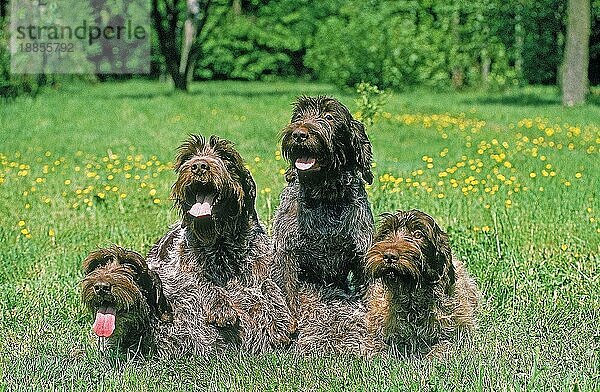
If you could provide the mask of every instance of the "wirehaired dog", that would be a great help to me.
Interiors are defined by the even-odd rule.
[[[281,147],[283,156],[291,163],[286,175],[288,184],[281,194],[280,205],[275,215],[273,227],[275,264],[285,273],[278,283],[283,286],[293,312],[298,312],[298,282],[314,283],[320,286],[332,286],[347,291],[352,287],[356,289],[364,283],[364,257],[371,243],[373,232],[373,220],[364,185],[372,182],[371,164],[372,158],[371,145],[362,124],[353,119],[347,108],[333,97],[300,97],[295,104],[290,124],[283,130]]]
[[[93,330],[96,336],[108,344],[102,344],[102,348],[115,347],[124,352],[139,350],[142,354],[148,354],[156,348],[155,329],[158,322],[172,322],[172,310],[162,291],[161,282],[157,275],[148,269],[145,261],[138,253],[114,246],[90,253],[83,263],[85,276],[81,284],[82,301],[94,317]]]
[[[151,250],[148,256],[149,267],[156,271],[162,280],[166,296],[173,302],[189,302],[191,294],[195,297],[197,307],[207,323],[218,327],[224,334],[224,339],[232,341],[239,340],[243,348],[253,352],[262,352],[269,348],[284,346],[290,343],[289,335],[295,328],[295,321],[287,308],[284,295],[271,278],[283,274],[273,268],[268,236],[259,221],[255,208],[256,186],[240,155],[229,141],[212,136],[207,140],[200,136],[193,135],[179,147],[174,169],[179,176],[172,188],[172,198],[182,218]]]
[[[185,296],[174,296],[178,301],[171,303],[164,294],[161,281],[156,273],[148,269],[146,262],[142,256],[135,252],[114,245],[91,253],[83,262],[85,277],[82,282],[82,301],[95,317],[93,330],[99,341],[101,350],[115,349],[119,352],[134,356],[140,354],[145,357],[155,354],[164,357],[177,357],[189,354],[207,355],[225,348],[227,343],[218,329],[206,323],[197,308],[196,303],[202,299],[198,291],[193,289],[193,285],[183,286],[180,290],[189,290]]]
[[[443,355],[449,347],[451,339],[474,328],[476,324],[474,314],[477,307],[479,295],[475,282],[469,275],[462,262],[452,256],[447,235],[429,215],[417,210],[385,214],[374,240],[376,242],[367,254],[367,270],[376,280],[367,296],[368,311],[366,320],[371,340],[369,350],[373,353],[388,350],[397,353]]]

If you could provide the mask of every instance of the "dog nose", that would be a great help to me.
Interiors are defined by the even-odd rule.
[[[103,294],[110,293],[111,289],[111,284],[107,282],[99,282],[94,285],[94,290],[96,293],[97,294]]]
[[[384,253],[383,257],[384,261],[393,262],[394,262],[398,261],[399,257],[397,252],[396,251],[388,250]]]
[[[301,142],[305,141],[308,137],[308,130],[305,128],[302,127],[295,129],[292,134],[292,136],[296,142]]]
[[[203,160],[200,160],[193,163],[192,162],[191,169],[192,173],[197,174],[205,173],[209,170],[209,166],[207,162]]]

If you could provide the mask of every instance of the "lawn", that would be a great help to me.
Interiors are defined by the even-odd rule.
[[[303,358],[284,352],[254,358],[236,352],[219,358],[187,358],[171,362],[156,360],[144,363],[101,357],[89,335],[92,320],[79,302],[80,263],[89,251],[114,242],[145,253],[177,218],[168,197],[175,176],[171,169],[176,146],[190,133],[216,134],[234,141],[256,179],[259,188],[257,205],[262,221],[269,225],[284,182],[282,174],[285,164],[278,152],[278,132],[290,118],[290,104],[296,95],[334,94],[358,114],[352,93],[319,84],[217,82],[194,84],[190,95],[171,94],[168,86],[147,81],[92,85],[66,85],[38,96],[0,104],[0,391],[21,389],[132,390],[465,390],[599,390],[600,378],[600,106],[597,102],[569,110],[563,109],[554,88],[527,88],[505,94],[413,92],[393,95],[368,132],[374,147],[376,180],[368,189],[374,213],[417,207],[430,214],[448,231],[454,253],[464,260],[483,291],[484,301],[478,316],[480,326],[473,339],[446,361],[341,358],[333,356]]]

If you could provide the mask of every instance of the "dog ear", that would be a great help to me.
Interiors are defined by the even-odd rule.
[[[427,274],[431,279],[433,281],[437,281],[445,275],[447,275],[451,286],[455,283],[455,274],[449,242],[447,235],[434,221],[430,238],[434,251],[433,259],[428,263]]]
[[[372,184],[373,180],[373,175],[371,171],[372,153],[371,144],[366,133],[364,125],[359,121],[352,119],[350,123],[351,143],[355,155],[355,159],[358,165],[364,179],[368,184]]]
[[[149,270],[147,271],[151,284],[151,288],[147,291],[146,296],[149,306],[154,312],[157,318],[163,321],[173,321],[173,315],[171,306],[163,292],[161,280],[156,272]]]
[[[220,139],[213,135],[210,139],[210,144],[215,146],[215,147],[224,158],[229,162],[231,166],[237,173],[244,194],[242,202],[248,211],[254,211],[256,198],[256,184],[250,172],[244,163],[243,159],[239,153],[234,147],[233,143],[225,139]]]
[[[172,309],[165,296],[162,289],[162,283],[158,275],[153,271],[148,269],[147,264],[143,257],[137,253],[132,251],[127,251],[126,255],[121,261],[122,264],[126,264],[133,268],[134,272],[134,280],[155,316],[162,321],[168,321],[172,320]]]

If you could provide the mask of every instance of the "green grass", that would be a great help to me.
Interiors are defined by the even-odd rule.
[[[269,224],[284,182],[280,171],[286,164],[277,157],[279,131],[289,119],[292,99],[299,94],[335,94],[355,112],[354,97],[326,85],[294,83],[255,83],[221,82],[195,84],[190,95],[170,94],[169,86],[146,82],[130,82],[121,84],[71,85],[38,96],[0,105],[0,389],[155,390],[209,389],[219,390],[598,390],[600,383],[600,163],[600,107],[594,104],[569,110],[562,109],[555,89],[529,88],[502,95],[413,92],[393,96],[375,125],[368,130],[374,147],[376,180],[369,190],[375,215],[399,208],[419,208],[433,215],[450,234],[453,252],[465,261],[484,293],[476,336],[447,361],[377,359],[370,361],[347,357],[300,357],[283,352],[255,358],[235,353],[212,359],[193,358],[143,363],[100,357],[89,335],[91,320],[79,303],[80,264],[88,251],[114,242],[145,253],[177,218],[167,197],[175,174],[169,169],[177,145],[190,133],[217,134],[235,141],[256,179],[259,190],[257,205],[263,221]]]

